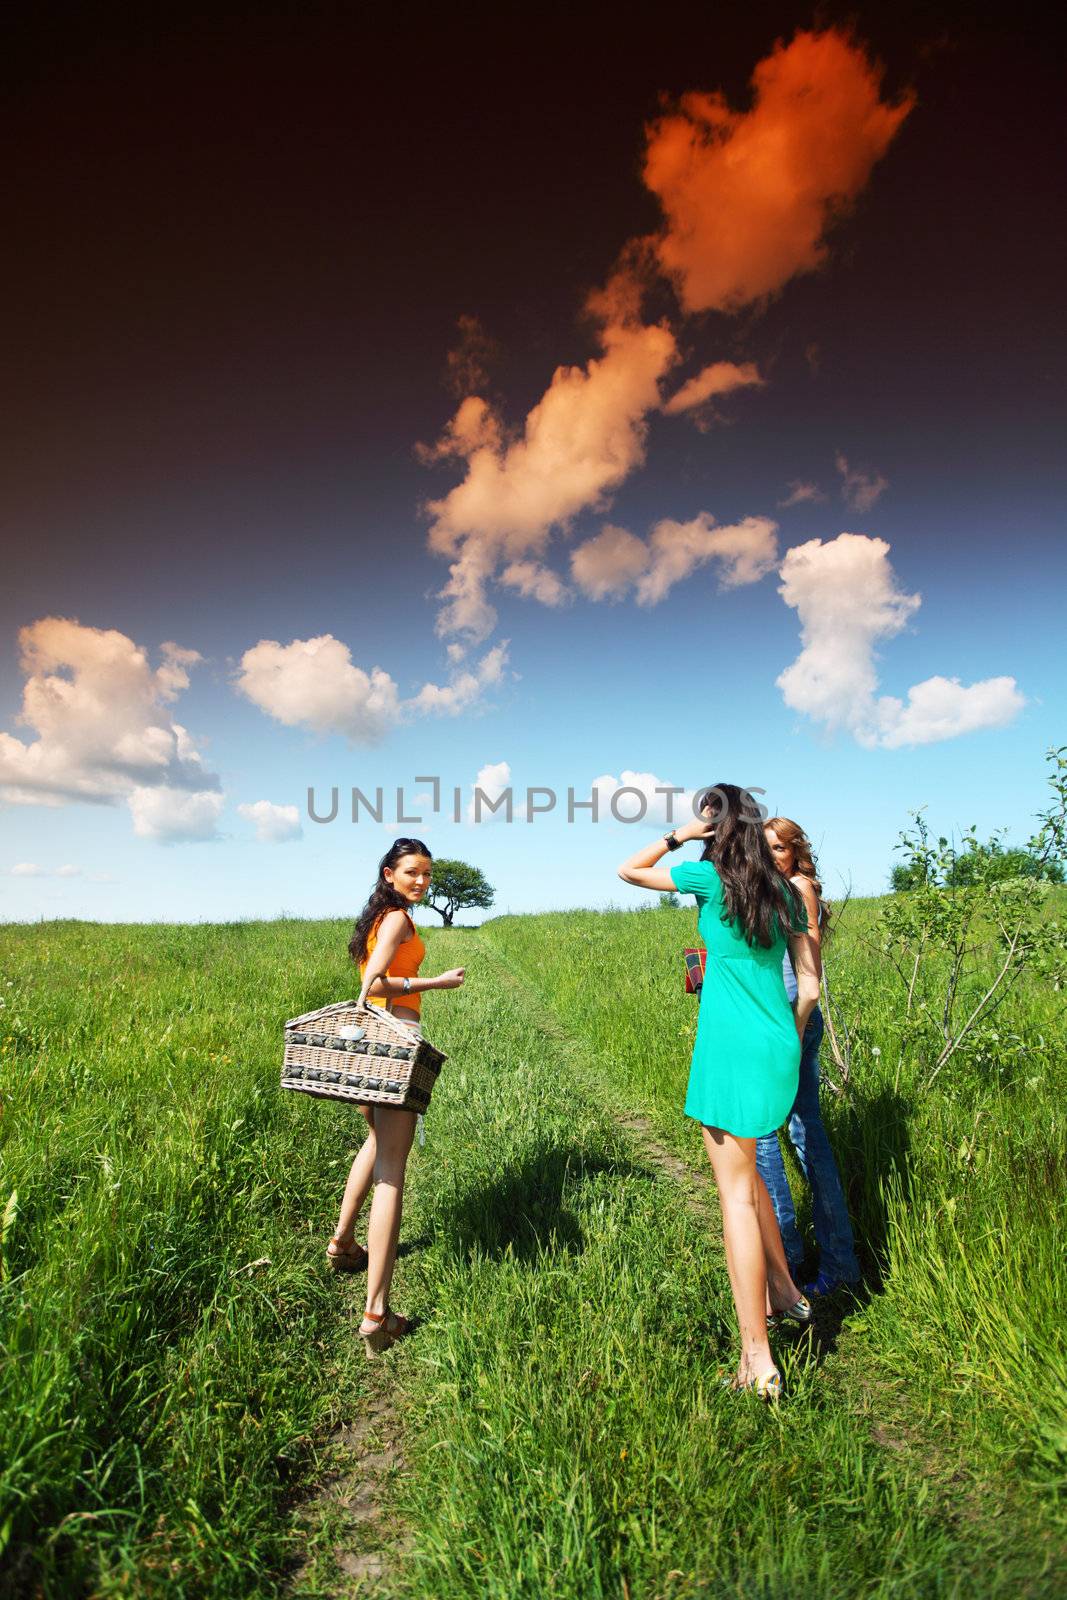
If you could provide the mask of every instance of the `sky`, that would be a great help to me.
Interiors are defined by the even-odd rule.
[[[1024,7],[997,22],[936,6],[685,5],[630,20],[604,5],[517,15],[498,7],[374,16],[339,6],[230,6],[128,17],[26,10],[0,70],[11,240],[0,270],[5,311],[0,618],[0,920],[202,921],[358,914],[391,839],[407,833],[486,872],[498,912],[643,903],[616,867],[669,823],[663,790],[737,781],[809,831],[828,895],[881,893],[912,810],[949,836],[972,824],[1024,842],[1043,799],[1044,750],[1067,741],[1062,662],[1064,576],[1062,96],[1056,49]],[[470,813],[475,788],[514,793],[514,817]],[[382,795],[382,821],[351,811],[352,788]]]

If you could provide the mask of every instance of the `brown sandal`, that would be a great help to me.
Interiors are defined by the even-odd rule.
[[[333,1236],[327,1244],[327,1258],[330,1268],[336,1272],[356,1272],[367,1267],[369,1258],[367,1250],[355,1241],[344,1247],[337,1237]],[[337,1246],[332,1251],[329,1246]]]
[[[360,1336],[364,1343],[365,1352],[368,1358],[374,1357],[381,1351],[389,1348],[395,1342],[409,1332],[411,1326],[410,1319],[393,1312],[388,1308],[380,1314],[365,1310],[364,1319],[378,1324],[375,1328],[366,1332],[360,1331]]]

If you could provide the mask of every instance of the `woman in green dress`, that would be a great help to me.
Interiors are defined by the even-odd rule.
[[[694,894],[698,907],[698,929],[708,952],[685,1109],[700,1124],[720,1197],[728,1269],[743,1346],[735,1386],[755,1389],[763,1398],[776,1399],[782,1385],[768,1343],[768,1316],[809,1323],[812,1309],[791,1278],[770,1197],[756,1167],[756,1139],[781,1125],[796,1097],[802,1036],[818,997],[817,961],[810,943],[807,919],[794,889],[777,870],[764,833],[762,814],[751,795],[734,785],[720,784],[704,792],[696,808],[701,818],[684,824],[633,855],[618,870],[624,881],[651,890]],[[705,843],[701,859],[662,870],[655,863],[691,839]],[[794,1009],[786,995],[781,964],[787,944],[797,978],[798,998]]]

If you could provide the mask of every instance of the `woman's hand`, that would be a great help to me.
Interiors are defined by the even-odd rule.
[[[714,822],[708,814],[709,808],[705,808],[701,818],[692,820],[674,828],[674,836],[682,843],[710,837],[714,830]]]
[[[453,989],[461,987],[464,981],[465,968],[452,969],[440,974],[433,980],[436,987],[443,989]]]

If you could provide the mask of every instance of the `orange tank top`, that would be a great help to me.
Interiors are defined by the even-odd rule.
[[[412,936],[400,944],[385,975],[392,978],[416,977],[426,952],[425,946],[409,913],[405,912],[411,924]],[[370,997],[371,1003],[391,1011],[394,1003],[409,1008],[421,1015],[421,993],[417,992],[403,995]],[[384,912],[375,921],[368,936],[366,957],[360,963],[360,972],[362,976],[377,942],[377,935]]]

